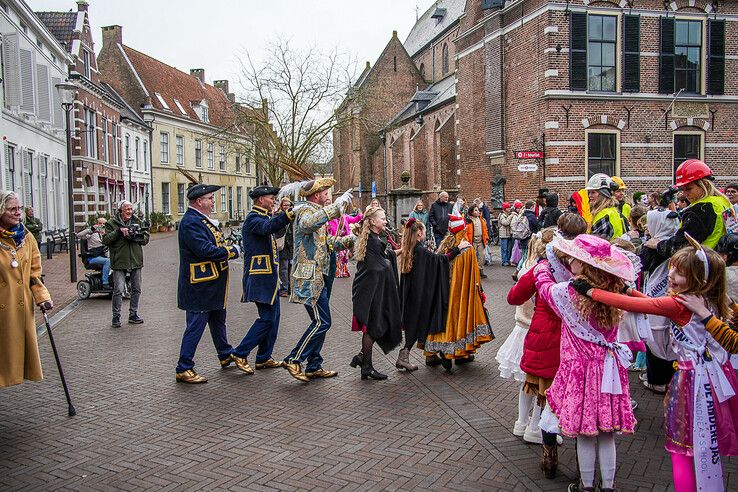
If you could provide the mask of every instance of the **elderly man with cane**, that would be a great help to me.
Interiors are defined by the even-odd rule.
[[[0,190],[0,328],[0,379],[0,387],[6,387],[23,383],[24,380],[39,381],[43,378],[37,340],[33,307],[36,303],[44,314],[48,332],[68,403],[68,412],[71,417],[77,413],[71,402],[46,312],[53,310],[53,303],[49,293],[41,280],[42,271],[40,254],[37,242],[21,222],[22,209],[17,195],[11,191]]]

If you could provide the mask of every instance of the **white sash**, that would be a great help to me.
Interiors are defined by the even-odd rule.
[[[650,339],[645,339],[649,348],[655,356],[665,360],[672,360],[676,359],[676,355],[670,345],[670,339],[668,332],[672,322],[666,317],[657,315],[648,315],[648,320],[651,334]],[[668,287],[668,261],[665,261],[657,267],[646,279],[643,292],[651,298],[662,297],[667,295]]]
[[[671,331],[676,343],[691,351],[694,371],[693,384],[693,448],[697,490],[702,491],[724,491],[721,461],[718,445],[718,441],[715,406],[711,389],[714,389],[720,403],[732,397],[735,393],[717,360],[710,356],[705,344],[699,346],[690,340],[685,331],[677,327],[672,322]]]
[[[627,369],[631,364],[632,353],[626,345],[618,342],[608,342],[602,333],[595,329],[588,321],[583,319],[574,305],[569,293],[569,282],[563,282],[553,286],[552,295],[558,307],[564,321],[574,335],[583,340],[600,346],[607,349],[604,363],[601,387],[601,393],[618,395],[623,393],[618,370],[618,363]]]

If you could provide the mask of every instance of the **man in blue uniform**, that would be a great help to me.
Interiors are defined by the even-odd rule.
[[[261,369],[282,367],[282,362],[273,360],[272,353],[278,331],[280,315],[280,303],[277,295],[279,286],[279,259],[273,234],[287,226],[294,216],[291,210],[271,218],[275,195],[279,194],[279,189],[266,186],[257,186],[249,194],[254,203],[253,209],[246,217],[242,228],[244,269],[242,302],[255,302],[259,315],[238,347],[234,350],[234,356],[242,360],[242,364],[247,368],[247,374],[254,374],[247,361],[248,354],[257,346],[256,369]]]
[[[233,347],[227,342],[226,327],[226,302],[229,272],[228,261],[239,256],[239,247],[226,245],[223,235],[217,224],[208,218],[214,207],[214,194],[221,186],[197,184],[189,188],[187,194],[189,206],[180,223],[178,234],[180,260],[178,290],[178,308],[186,311],[186,329],[183,336],[178,364],[176,370],[176,381],[192,384],[206,383],[207,379],[194,371],[194,355],[207,323],[222,367],[228,366],[231,362],[235,362],[237,367],[247,373],[247,368],[233,353]]]

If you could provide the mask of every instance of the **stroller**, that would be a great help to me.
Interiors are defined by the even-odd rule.
[[[93,294],[104,294],[111,298],[113,293],[112,287],[104,288],[102,280],[102,266],[88,262],[92,256],[89,253],[88,243],[86,239],[80,239],[80,257],[86,270],[84,280],[80,280],[77,284],[77,291],[79,299],[87,299]],[[128,273],[126,276],[126,287],[124,292],[124,296],[129,292],[130,282]]]

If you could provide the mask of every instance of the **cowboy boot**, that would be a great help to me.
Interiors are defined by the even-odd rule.
[[[409,358],[409,348],[402,348],[399,353],[396,365],[397,368],[400,369],[404,368],[408,371],[414,371],[418,369],[418,366],[411,364]]]
[[[543,451],[542,460],[540,466],[546,478],[551,479],[555,478],[558,464],[558,454],[557,445],[550,446],[545,444],[542,445]]]

